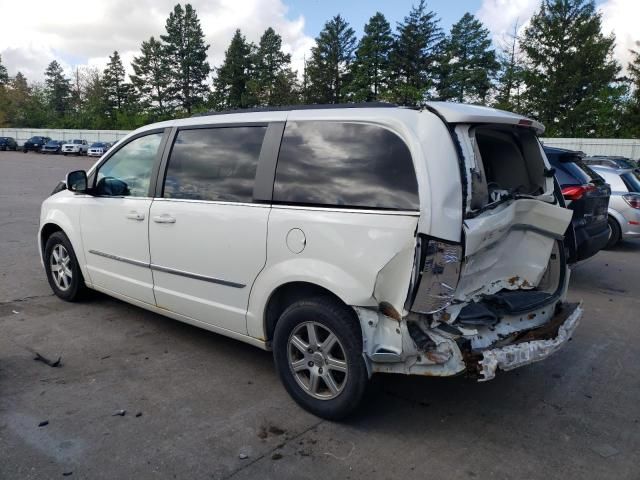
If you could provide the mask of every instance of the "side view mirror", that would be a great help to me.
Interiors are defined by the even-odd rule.
[[[67,190],[78,193],[85,193],[87,190],[87,184],[88,184],[86,171],[82,170],[79,170],[68,173],[66,177]]]

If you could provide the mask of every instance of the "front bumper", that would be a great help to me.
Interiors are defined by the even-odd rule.
[[[498,369],[507,371],[545,359],[557,351],[570,340],[583,314],[583,310],[581,304],[563,304],[559,310],[549,323],[528,332],[518,342],[506,346],[482,351],[480,360],[470,358],[466,367],[476,369],[479,374],[479,381],[485,381],[493,379]]]

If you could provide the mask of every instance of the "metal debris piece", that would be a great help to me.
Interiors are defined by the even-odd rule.
[[[126,410],[122,409],[118,410],[111,416],[120,416],[124,417],[126,414]]]
[[[245,453],[240,453],[239,456],[239,458],[243,460],[248,458],[248,455]]]
[[[55,361],[51,361],[51,360],[36,352],[36,355],[34,359],[35,361],[39,361],[53,368],[60,367],[62,366],[61,360],[61,356]]]

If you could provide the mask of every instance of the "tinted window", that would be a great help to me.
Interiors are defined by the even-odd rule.
[[[564,157],[574,159],[578,159],[580,157],[564,156],[546,152],[547,157],[552,167],[556,168],[556,177],[561,186],[572,185],[581,185],[589,183],[592,179],[588,173],[575,162],[571,161],[562,161]]]
[[[185,130],[179,131],[172,149],[165,179],[164,198],[172,198],[215,201],[252,202],[254,183],[260,151],[267,127],[248,127],[227,127]]]
[[[350,123],[328,122],[287,122],[278,160],[273,199],[278,202],[349,207],[360,207],[416,211],[419,207],[417,182],[410,153],[405,143],[395,134],[378,126]]]
[[[621,177],[630,192],[640,193],[640,173],[635,171],[630,172],[622,173]]]
[[[149,195],[150,176],[163,134],[156,133],[134,139],[121,148],[100,167],[97,174],[96,193],[100,195],[118,195],[141,197],[145,197]]]

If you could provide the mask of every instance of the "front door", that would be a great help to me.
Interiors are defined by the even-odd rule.
[[[246,312],[251,285],[266,262],[266,240],[269,206],[253,203],[253,191],[258,159],[266,129],[265,125],[209,128],[183,129],[178,131],[168,160],[162,197],[154,200],[150,212],[149,235],[155,297],[159,307],[217,327],[239,333],[246,333]]]
[[[159,156],[164,132],[156,132],[135,138],[120,148],[104,163],[97,170],[93,196],[86,199],[81,208],[81,219],[82,237],[88,273],[93,285],[130,298],[150,304],[155,304],[148,242],[149,212],[152,201],[150,192],[152,172]]]

